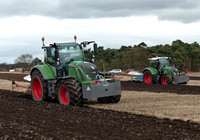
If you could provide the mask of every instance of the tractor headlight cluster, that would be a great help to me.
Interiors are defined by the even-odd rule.
[[[104,76],[100,75],[98,75],[97,74],[96,79],[104,79]]]
[[[91,77],[88,75],[86,75],[87,79],[90,80],[91,80]]]

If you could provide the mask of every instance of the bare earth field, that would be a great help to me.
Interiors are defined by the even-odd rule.
[[[200,76],[192,76],[191,75],[190,80],[187,84],[188,85],[195,85],[200,86]],[[131,80],[131,76],[123,75],[118,75],[115,77],[124,77],[120,80],[123,81],[130,81]],[[135,78],[134,75],[133,78]]]
[[[119,111],[132,113],[133,114],[139,114],[151,116],[155,116],[159,118],[163,118],[178,119],[187,121],[188,120],[200,123],[200,95],[183,95],[164,93],[143,92],[133,91],[122,91],[122,96],[121,101],[117,104],[100,104],[96,102],[97,103],[92,104],[88,104],[88,106],[96,108],[100,108],[102,109]]]
[[[189,72],[188,74],[191,76],[195,76],[200,77],[200,72]]]
[[[0,90],[0,139],[45,139],[49,140],[56,139],[200,139],[200,124],[191,122],[189,121],[185,122],[180,120],[160,119],[156,117],[132,114],[124,112],[91,108],[86,106],[80,107],[65,106],[61,105],[56,102],[47,101],[43,102],[36,102],[32,100],[31,95],[27,93],[17,92],[12,92],[4,90]]]
[[[148,85],[136,82],[130,82],[130,77],[126,76],[121,82],[122,90],[122,97],[120,102],[116,104],[101,104],[94,100],[86,101],[83,107],[67,107],[60,105],[54,101],[46,101],[42,103],[39,103],[32,100],[30,93],[24,93],[26,89],[16,88],[13,92],[7,91],[11,89],[11,80],[17,80],[17,83],[23,85],[28,85],[29,83],[23,81],[23,77],[27,75],[15,73],[11,74],[0,73],[0,89],[5,89],[0,91],[0,139],[23,139],[72,139],[70,138],[80,139],[134,139],[138,138],[143,139],[200,139],[200,79],[192,80],[186,85],[177,85],[163,86],[158,84]],[[198,74],[194,75],[198,78]]]

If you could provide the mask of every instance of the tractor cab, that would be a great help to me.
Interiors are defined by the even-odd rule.
[[[154,57],[156,58],[152,58],[148,59],[150,60],[150,66],[157,69],[162,69],[164,67],[170,67],[169,58],[167,57]]]
[[[77,43],[56,43],[56,45],[55,46],[51,44],[50,45],[50,46],[45,48],[44,50],[45,62],[51,64],[51,65],[55,65],[56,63],[56,61],[59,57],[60,65],[62,65],[63,66],[71,61],[83,61],[83,54],[82,47]],[[57,51],[57,57],[56,54],[56,47],[58,48]]]
[[[83,65],[85,65],[81,63],[87,63],[83,60],[85,60],[84,56],[84,52],[83,48],[90,44],[90,43],[94,43],[93,44],[95,55],[97,52],[97,45],[94,40],[89,42],[87,41],[80,43],[75,42],[63,43],[58,43],[50,44],[49,46],[45,46],[44,43],[44,38],[42,38],[43,44],[44,54],[44,58],[45,64],[49,65],[57,78],[69,75],[70,71],[70,66],[78,66],[82,64]],[[95,67],[94,64],[90,63],[93,67]],[[76,37],[74,37],[75,39],[76,42]]]

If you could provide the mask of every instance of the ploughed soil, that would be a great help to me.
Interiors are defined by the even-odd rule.
[[[104,110],[100,109],[96,109],[85,107],[80,107],[64,106],[52,101],[37,102],[32,100],[30,93],[12,92],[5,90],[0,90],[0,139],[46,139],[139,139],[200,139],[200,124],[189,122],[190,121],[185,122],[180,120],[160,119],[154,117],[139,115],[137,115],[121,112]]]
[[[162,92],[169,93],[186,94],[200,94],[200,86],[190,86],[178,84],[177,86],[176,84],[164,86],[160,84],[152,84],[148,85],[140,82],[122,81],[121,82],[121,88],[122,90],[139,91],[146,91],[159,93]],[[12,80],[17,81],[24,81],[23,79],[27,74],[20,73],[22,74],[16,73],[0,73],[0,79]],[[200,77],[191,77],[197,80],[199,79],[200,81]]]
[[[32,100],[30,93],[15,92],[11,92],[7,90],[0,90],[0,139],[52,139],[106,139],[134,139],[138,138],[143,139],[199,139],[200,137],[200,124],[187,121],[164,119],[160,119],[155,117],[131,114],[123,112],[91,108],[87,107],[90,102],[88,102],[85,106],[81,107],[63,106],[54,101],[36,102]],[[184,94],[200,94],[200,86],[172,85],[165,86],[158,84],[147,85],[143,83],[127,81],[121,81],[122,90],[147,91],[159,93],[162,92]],[[0,79],[4,79],[18,81],[24,81],[22,78],[28,74],[10,73],[0,73]],[[200,77],[193,77],[197,80],[200,80]]]
[[[190,76],[190,80],[200,80],[200,77],[192,76]]]
[[[146,91],[159,93],[163,92],[165,93],[169,93],[186,94],[200,94],[200,86],[191,86],[179,84],[166,85],[156,84],[145,84],[140,82],[122,81],[121,82],[121,88],[122,90],[139,91]]]
[[[10,80],[13,81],[11,80],[16,81],[26,81],[22,79],[29,74],[25,73],[0,73],[0,79]]]

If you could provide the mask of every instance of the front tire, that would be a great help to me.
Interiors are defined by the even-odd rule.
[[[161,78],[161,84],[164,85],[172,84],[173,82],[172,78],[168,75],[163,75]]]
[[[33,73],[31,77],[31,91],[33,92],[31,92],[33,99],[33,100],[38,101],[42,101],[47,99],[48,92],[47,87],[47,82],[45,81],[44,80],[41,74],[38,70],[34,70],[36,71],[33,71]]]
[[[56,86],[56,89],[57,99],[59,103],[64,105],[81,106],[82,104],[83,99],[82,96],[81,87],[79,83],[74,79],[67,79],[63,80],[60,80]]]

